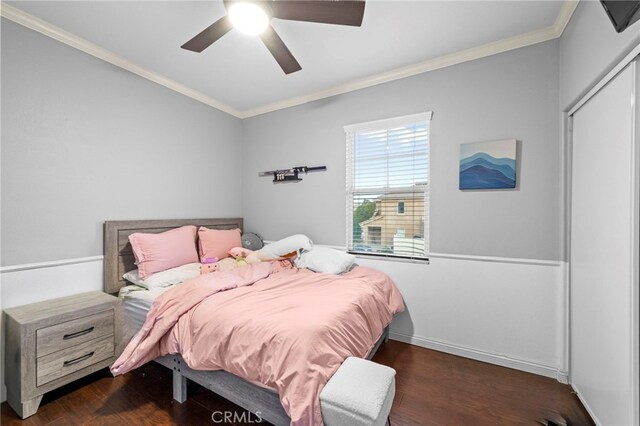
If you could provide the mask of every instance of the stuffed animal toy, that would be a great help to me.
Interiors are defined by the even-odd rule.
[[[202,263],[200,269],[200,275],[205,274],[217,271],[219,269],[219,265],[216,263]]]
[[[200,273],[205,274],[214,272],[219,271],[225,271],[234,269],[241,266],[248,265],[244,258],[240,257],[234,259],[233,257],[228,257],[213,263],[203,263],[201,266]]]
[[[201,261],[200,274],[204,274],[213,272],[219,269],[219,265],[217,263],[219,259],[216,257],[212,258],[202,258]]]

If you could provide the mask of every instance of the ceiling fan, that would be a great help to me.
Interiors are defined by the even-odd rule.
[[[196,52],[201,52],[234,28],[250,35],[259,35],[262,41],[286,74],[302,70],[300,65],[270,24],[272,18],[330,24],[356,26],[361,26],[364,14],[365,0],[262,0],[258,1],[236,0],[224,0],[227,14],[202,31],[190,40],[180,47],[184,49]]]

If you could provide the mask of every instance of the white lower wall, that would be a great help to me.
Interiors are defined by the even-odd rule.
[[[392,277],[402,292],[407,308],[405,312],[398,315],[391,327],[391,338],[417,345],[556,378],[566,382],[565,341],[565,309],[564,265],[559,262],[515,261],[507,259],[456,256],[456,258],[431,258],[430,264],[377,260],[358,258],[358,263],[384,271]],[[102,259],[97,257],[81,263],[40,267],[35,269],[3,268],[0,275],[0,307],[6,308],[72,294],[102,289]],[[1,338],[0,356],[4,367],[4,337]],[[2,373],[2,402],[6,392]]]
[[[396,317],[391,326],[391,338],[421,346],[551,377],[567,383],[566,342],[566,303],[564,279],[566,265],[560,262],[540,262],[524,260],[520,263],[498,258],[466,258],[457,255],[456,258],[431,258],[430,264],[412,263],[358,258],[357,263],[384,271],[394,279],[404,298],[407,310]]]
[[[102,291],[103,285],[102,270],[102,255],[90,258],[80,259],[72,259],[71,262],[81,262],[79,263],[52,262],[48,264],[41,264],[6,267],[0,270],[0,308],[4,309],[54,298],[91,291]],[[6,388],[4,384],[4,331],[3,316],[0,316],[0,336],[0,377],[1,389],[0,402],[6,401]]]

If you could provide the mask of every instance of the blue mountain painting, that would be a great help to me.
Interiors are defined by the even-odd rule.
[[[460,161],[460,178],[459,187],[461,190],[472,189],[496,189],[515,188],[516,184],[516,164],[515,159],[507,158],[497,158],[485,153],[479,152]]]

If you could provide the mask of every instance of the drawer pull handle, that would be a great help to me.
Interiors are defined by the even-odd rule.
[[[68,334],[63,335],[63,340],[67,340],[91,333],[94,329],[93,325],[92,327],[74,333]]]
[[[91,352],[89,353],[74,359],[67,361],[66,360],[63,364],[64,367],[76,364],[90,358],[94,355],[95,352]]]

